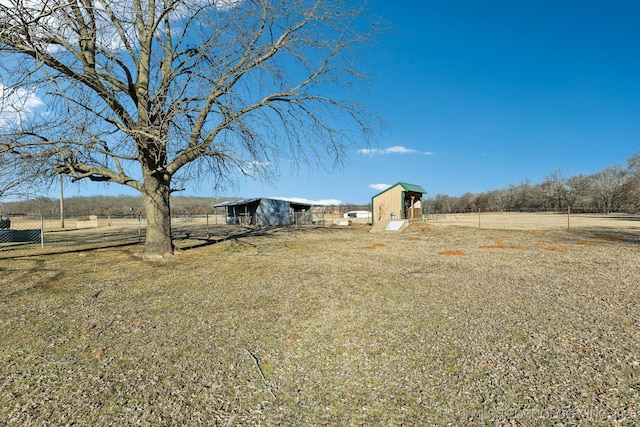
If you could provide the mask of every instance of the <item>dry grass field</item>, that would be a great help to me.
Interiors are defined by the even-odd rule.
[[[210,240],[178,239],[183,252],[164,263],[141,262],[139,245],[89,250],[74,248],[62,253],[14,252],[0,262],[0,425],[196,425],[209,426],[336,425],[638,425],[640,419],[640,222],[633,218],[572,218],[571,230],[566,230],[566,216],[514,216],[503,214],[494,223],[491,217],[460,217],[415,224],[398,233],[369,233],[368,226],[251,230],[219,226]]]
[[[538,230],[558,230],[594,228],[602,229],[623,230],[633,232],[640,232],[640,216],[624,214],[575,214],[571,215],[552,213],[482,213],[480,214],[448,214],[429,223],[436,225],[453,225],[484,228],[503,229]]]

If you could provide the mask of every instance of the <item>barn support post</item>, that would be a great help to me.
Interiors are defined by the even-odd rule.
[[[413,220],[414,218],[414,211],[415,195],[412,195],[411,198],[411,207],[410,216],[410,220]]]

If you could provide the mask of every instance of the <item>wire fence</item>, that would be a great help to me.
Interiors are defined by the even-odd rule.
[[[144,215],[110,216],[101,216],[93,215],[74,218],[46,217],[42,215],[5,215],[0,215],[0,256],[16,249],[23,249],[53,247],[78,247],[95,248],[145,243],[147,223]],[[321,212],[297,212],[282,214],[269,214],[228,216],[223,214],[183,215],[172,216],[172,235],[174,239],[196,239],[205,240],[220,233],[221,226],[259,227],[264,226],[284,226],[295,227],[328,225],[334,221],[334,217]]]

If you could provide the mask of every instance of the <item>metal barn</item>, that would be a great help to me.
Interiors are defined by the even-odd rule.
[[[301,221],[310,220],[311,213],[310,209],[312,205],[284,200],[264,198],[252,198],[225,202],[214,205],[215,208],[221,207],[226,209],[227,216],[226,220],[227,224],[260,225],[285,225],[296,224]]]
[[[400,220],[403,219],[418,219],[422,217],[422,197],[426,192],[423,188],[417,185],[400,182],[372,197],[372,202],[373,222],[386,221],[394,219]]]

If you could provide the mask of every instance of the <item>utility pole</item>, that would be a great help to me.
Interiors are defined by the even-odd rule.
[[[65,228],[64,219],[64,206],[63,185],[63,176],[59,174],[60,178],[60,214],[61,228],[63,229]]]

